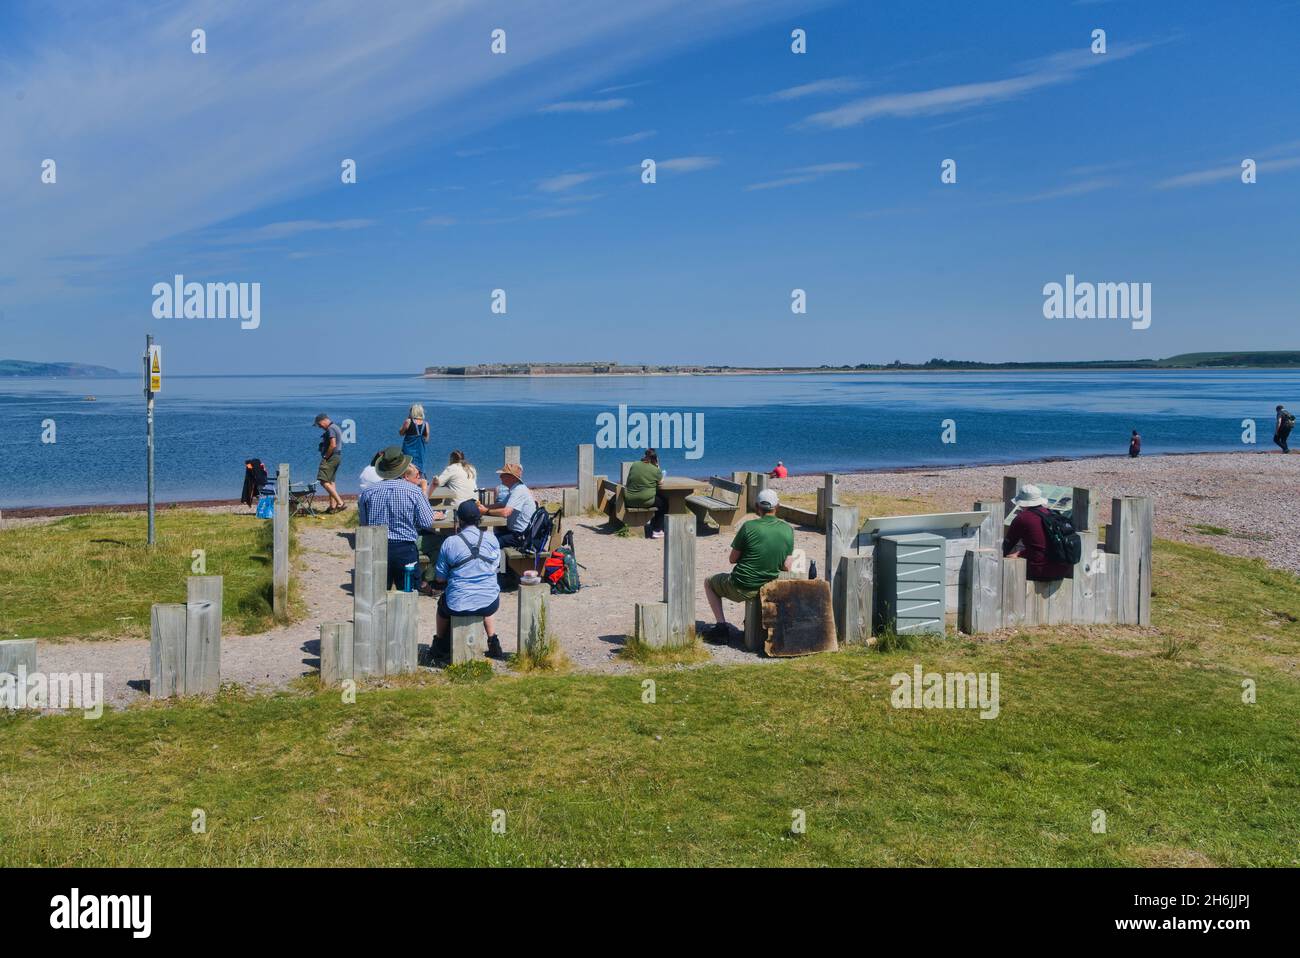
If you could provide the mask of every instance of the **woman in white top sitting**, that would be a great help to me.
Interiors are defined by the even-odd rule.
[[[459,450],[454,450],[450,453],[448,466],[437,476],[429,480],[430,493],[436,488],[443,488],[453,496],[452,509],[469,499],[476,499],[476,468],[467,461],[463,452]]]

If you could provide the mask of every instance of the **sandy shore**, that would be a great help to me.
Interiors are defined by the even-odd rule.
[[[1300,456],[1241,453],[1091,459],[1022,465],[850,474],[841,475],[840,490],[926,497],[942,510],[968,509],[974,500],[998,498],[1003,474],[1011,473],[1057,484],[1090,486],[1107,511],[1110,497],[1127,494],[1154,498],[1158,537],[1206,545],[1225,553],[1262,559],[1272,566],[1300,573]],[[617,674],[637,669],[615,655],[632,627],[634,602],[661,600],[663,541],[613,536],[600,519],[581,517],[564,525],[573,530],[584,588],[577,594],[550,598],[550,624],[576,670]],[[318,668],[318,625],[351,617],[351,531],[316,527],[305,521],[299,525],[302,548],[298,576],[308,611],[303,621],[259,635],[223,638],[222,680],[256,688],[277,688]],[[111,704],[122,706],[142,697],[147,689],[148,643],[142,640],[90,642],[72,639],[40,642],[39,661],[42,671],[103,671]],[[701,582],[705,575],[726,569],[731,535],[711,534],[697,539],[697,616],[702,623],[709,616]],[[496,623],[507,651],[515,647],[516,605],[513,594],[506,594]],[[765,661],[743,651],[737,631],[730,646],[709,647],[714,662]],[[820,532],[796,528],[795,543],[821,566],[824,546]],[[802,476],[772,482],[780,492],[810,492],[821,484],[820,477]],[[420,597],[421,645],[428,643],[435,616],[434,600]],[[726,603],[727,618],[735,625],[743,622],[743,608]],[[539,498],[557,500],[558,490],[539,490]],[[213,508],[246,513],[247,507],[224,505]],[[1223,535],[1196,530],[1197,526],[1227,530]],[[6,518],[2,524],[51,520]]]

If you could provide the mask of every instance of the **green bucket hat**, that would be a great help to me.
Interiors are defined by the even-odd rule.
[[[410,456],[403,453],[399,446],[391,446],[384,449],[375,465],[376,471],[381,478],[385,480],[400,478],[406,471],[412,461]]]

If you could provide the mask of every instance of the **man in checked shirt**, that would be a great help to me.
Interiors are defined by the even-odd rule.
[[[431,530],[435,516],[421,484],[419,471],[412,463],[411,457],[402,453],[400,447],[390,446],[384,450],[375,466],[381,481],[364,490],[358,498],[359,523],[364,526],[388,526],[388,588],[403,588],[405,566],[419,561],[418,543],[421,532]]]

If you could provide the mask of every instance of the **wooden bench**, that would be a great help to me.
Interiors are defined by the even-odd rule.
[[[688,496],[685,501],[688,508],[697,516],[697,533],[703,533],[708,527],[708,520],[712,519],[721,531],[728,529],[734,524],[738,512],[743,514],[744,505],[741,501],[743,488],[740,484],[714,475],[710,480],[710,487],[708,493]]]
[[[539,557],[524,552],[515,547],[506,547],[501,550],[504,564],[507,569],[517,577],[523,572],[535,569],[540,572],[542,565],[545,561],[545,554]],[[552,532],[548,548],[552,550],[557,547],[562,536],[564,512],[562,508],[555,510],[551,510],[552,520]],[[545,504],[539,502],[537,508],[548,508]]]
[[[606,486],[613,490],[606,503],[606,512],[612,522],[619,525],[637,528],[644,527],[654,516],[657,509],[653,506],[642,508],[628,506],[625,499],[625,489],[623,485],[606,481]]]

